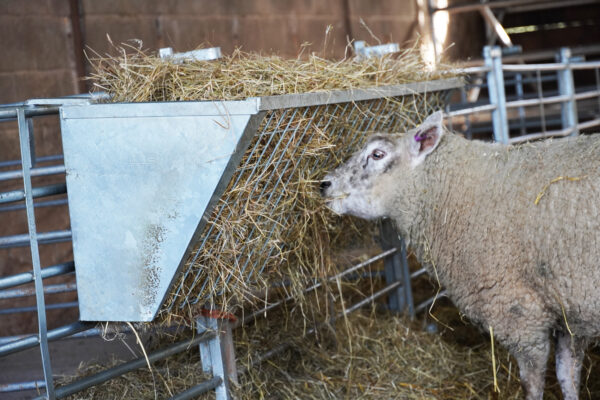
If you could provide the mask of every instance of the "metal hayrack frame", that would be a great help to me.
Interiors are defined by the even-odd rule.
[[[0,298],[6,299],[36,295],[36,308],[10,309],[10,313],[37,311],[39,333],[0,338],[0,357],[39,346],[44,378],[23,382],[0,382],[0,393],[28,390],[36,390],[42,393],[39,398],[51,399],[62,398],[146,365],[144,356],[60,387],[55,387],[49,348],[51,341],[76,336],[99,335],[95,322],[77,322],[49,330],[45,311],[58,307],[72,307],[78,304],[46,304],[44,294],[75,289],[74,282],[56,285],[44,285],[44,279],[75,272],[80,266],[71,261],[43,267],[37,246],[71,240],[71,230],[38,232],[35,222],[35,210],[39,207],[53,207],[68,204],[65,198],[42,201],[36,199],[65,193],[67,188],[64,183],[35,187],[31,178],[41,176],[64,176],[66,169],[62,163],[63,155],[39,157],[35,153],[33,121],[37,116],[58,114],[62,110],[95,106],[88,97],[74,99],[46,99],[8,105],[0,108],[1,121],[18,121],[21,160],[11,160],[0,164],[3,169],[19,166],[0,173],[0,181],[4,182],[22,178],[23,189],[0,192],[0,204],[17,203],[1,206],[0,211],[26,210],[29,233],[0,237],[0,247],[30,246],[32,270],[14,275],[0,277]],[[389,98],[401,103],[411,98],[415,107],[415,115],[441,107],[451,90],[461,86],[459,78],[361,90],[277,96],[250,99],[256,106],[253,127],[261,126],[261,131],[251,132],[252,136],[269,135],[270,140],[278,140],[277,146],[286,146],[292,149],[293,137],[310,137],[318,129],[336,129],[336,135],[342,136],[350,132],[359,138],[368,132],[406,129],[416,122],[385,107]],[[213,315],[203,315],[196,318],[198,334],[192,339],[181,342],[148,355],[149,362],[155,362],[199,344],[203,368],[213,378],[173,397],[184,400],[215,388],[218,398],[228,398],[227,382],[234,377],[236,369],[232,357],[231,329],[250,321],[257,315],[293,299],[285,298],[235,323]],[[389,307],[396,312],[408,311],[411,315],[425,308],[431,301],[414,306],[409,281],[423,274],[424,270],[409,273],[404,242],[393,231],[388,221],[382,224],[383,252],[330,278],[332,280],[346,277],[375,262],[384,258],[387,286],[355,304],[348,307],[345,312],[351,312],[381,296],[389,295]],[[231,179],[241,179],[235,173],[252,167],[243,165],[229,165],[226,174]],[[261,274],[264,264],[248,264],[248,279]],[[219,198],[228,196],[223,185],[218,185],[210,204],[216,205]],[[186,293],[184,303],[190,305],[200,301],[198,296]],[[294,163],[286,158],[278,161],[280,168],[294,168]],[[297,115],[308,122],[302,128],[290,123]],[[271,357],[286,346],[282,345],[266,353],[260,360]],[[266,179],[277,185],[286,185],[274,174]],[[291,157],[303,157],[302,150],[300,146],[291,153]],[[254,196],[269,197],[262,188],[257,188]],[[321,286],[324,282],[316,282],[305,290],[312,291]],[[199,274],[194,277],[199,285],[205,284]],[[328,110],[319,118],[312,118],[319,111]],[[189,269],[183,269],[183,275],[197,273]],[[188,249],[182,260],[194,255]],[[21,289],[20,285],[32,284],[33,288]],[[437,94],[432,104],[428,99],[431,94]],[[215,213],[227,212],[226,208],[217,208]],[[271,251],[271,249],[250,249],[249,251]],[[203,102],[218,106],[222,102]],[[119,107],[118,103],[101,106]],[[199,240],[210,237],[210,231]],[[255,151],[250,145],[246,153]],[[177,106],[170,103],[168,110]],[[51,165],[40,166],[42,162]],[[259,158],[270,156],[261,154]]]

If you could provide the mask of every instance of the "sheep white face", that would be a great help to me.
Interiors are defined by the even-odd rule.
[[[349,160],[326,176],[321,183],[320,188],[327,205],[331,210],[339,214],[350,214],[361,218],[372,219],[389,216],[391,204],[396,193],[401,189],[403,178],[417,168],[437,146],[443,134],[442,119],[442,112],[436,112],[428,117],[422,125],[405,135],[376,134],[370,137],[364,147],[353,155]]]

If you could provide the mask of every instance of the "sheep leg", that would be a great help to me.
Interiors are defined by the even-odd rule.
[[[520,342],[520,350],[513,352],[519,366],[521,384],[526,396],[526,400],[543,400],[545,374],[550,348],[550,342],[548,337],[543,337],[529,343]]]
[[[564,332],[557,332],[556,351],[556,369],[557,377],[563,393],[564,400],[577,400],[578,396],[580,381],[580,377],[586,345],[586,340],[578,337],[573,337]]]

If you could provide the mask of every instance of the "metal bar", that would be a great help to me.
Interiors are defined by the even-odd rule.
[[[355,265],[333,276],[327,278],[327,282],[333,282],[373,263],[388,256],[392,255],[397,252],[397,248],[391,248],[365,261]],[[289,296],[284,299],[278,301],[239,320],[231,327],[234,329],[242,325],[244,325],[252,321],[260,315],[277,307],[286,302],[293,300],[294,296]],[[323,285],[323,282],[317,282],[303,290],[303,293],[308,293],[319,288]]]
[[[40,244],[45,244],[69,240],[71,237],[71,230],[63,230],[61,231],[42,232],[37,234],[37,242]],[[0,248],[11,247],[26,246],[29,241],[29,234],[20,234],[16,235],[0,237]]]
[[[61,161],[65,158],[64,157],[63,155],[52,155],[48,156],[43,156],[39,157],[36,159],[37,163],[49,162],[56,161]],[[0,168],[21,165],[21,160],[8,160],[10,161],[6,161],[0,162]]]
[[[489,111],[493,111],[497,109],[497,106],[493,104],[489,104],[491,105],[485,105],[458,110],[454,111],[451,111],[445,114],[445,118],[465,115],[469,115],[475,113]]]
[[[0,289],[4,289],[28,283],[34,280],[33,272],[26,272],[24,273],[17,274],[10,276],[0,278]],[[58,264],[41,269],[41,275],[42,279],[74,272],[74,262],[65,262],[67,263]]]
[[[30,171],[30,176],[32,177],[62,174],[66,171],[64,165],[56,165],[54,166],[42,167],[32,168]],[[23,170],[14,170],[12,171],[0,172],[0,181],[21,178],[23,177]]]
[[[447,290],[443,290],[436,294],[437,295],[430,298],[424,301],[418,305],[415,309],[415,313],[418,313],[422,311],[433,303],[438,299],[443,297],[447,297]]]
[[[365,89],[338,90],[310,93],[270,96],[260,97],[259,110],[269,110],[331,104],[393,97],[440,91],[456,88],[462,86],[462,82],[458,77],[424,82],[418,82],[399,85],[386,85]]]
[[[536,84],[539,104],[541,127],[543,133],[547,132],[546,131],[546,120],[544,106],[542,102],[543,98],[543,88],[541,76],[541,71],[537,70],[536,72],[537,86]]]
[[[577,3],[577,5],[594,3],[598,0],[585,0],[553,1],[525,0],[506,0],[502,1],[496,1],[481,3],[466,3],[433,9],[432,12],[438,12],[442,11],[450,13],[461,13],[473,11],[477,11],[485,7],[497,8],[524,7],[528,5],[532,6],[543,7],[543,9],[553,8],[570,7]]]
[[[37,198],[54,195],[66,193],[67,188],[65,183],[56,184],[40,187],[34,187],[32,190],[32,198]],[[5,203],[20,201],[25,199],[25,194],[24,190],[14,190],[12,191],[4,192],[0,193],[0,204]]]
[[[542,98],[527,99],[521,100],[515,100],[507,102],[506,105],[507,108],[516,108],[528,106],[533,106],[541,104],[548,104],[563,103],[570,100],[581,100],[590,98],[594,98],[600,95],[600,90],[595,90],[591,91],[588,91],[571,95],[567,94],[563,94],[555,96],[551,96]]]
[[[14,314],[19,313],[33,312],[37,310],[37,306],[31,306],[27,307],[22,307],[12,308],[0,309],[0,315]],[[45,310],[50,310],[66,308],[74,308],[78,307],[78,302],[68,302],[66,303],[62,303],[46,304]]]
[[[529,72],[542,71],[558,71],[567,69],[578,70],[594,69],[600,67],[600,61],[588,61],[586,62],[575,62],[568,65],[561,63],[528,64],[504,64],[502,67],[503,70],[509,72],[524,72],[531,71]]]
[[[559,57],[560,61],[567,67],[557,72],[558,78],[558,85],[560,94],[567,97],[568,100],[561,104],[561,120],[563,129],[572,129],[571,135],[576,135],[579,133],[577,129],[577,115],[576,102],[574,98],[575,90],[572,70],[569,68],[570,64],[571,53],[568,48],[564,47],[560,49]]]
[[[58,114],[59,106],[38,106],[30,108],[17,108],[17,107],[10,109],[0,109],[0,120],[5,119],[13,119],[18,118],[18,109],[23,110],[25,117],[41,116],[46,115]]]
[[[488,87],[490,102],[497,107],[492,113],[492,118],[494,133],[494,140],[503,143],[507,144],[509,139],[508,124],[508,120],[506,110],[506,104],[503,73],[502,68],[501,49],[495,45],[494,47],[484,46],[484,56],[486,65],[492,69],[487,74]]]
[[[0,299],[6,299],[26,297],[35,295],[35,288],[24,288],[22,289],[18,289],[6,290],[0,291]],[[55,294],[59,293],[72,292],[76,290],[76,283],[64,283],[62,284],[58,284],[48,285],[44,287],[44,294]]]
[[[3,356],[35,347],[40,343],[37,335],[31,335],[0,345],[0,357]],[[48,331],[47,337],[50,341],[59,339],[93,328],[94,324],[80,322],[76,322],[71,324],[67,325]]]
[[[222,379],[219,377],[214,377],[207,381],[203,382],[176,395],[170,398],[170,400],[185,400],[192,399],[199,395],[203,394],[217,387],[222,384]]]
[[[23,391],[30,390],[36,390],[41,388],[45,388],[45,382],[41,380],[36,381],[22,382],[14,383],[0,384],[0,393],[11,392]]]
[[[68,204],[67,198],[62,198],[64,199],[53,200],[34,202],[34,208],[45,207],[49,207],[60,206]],[[14,205],[4,206],[0,207],[0,212],[8,212],[21,210],[26,208],[24,204],[12,204]]]
[[[413,318],[415,314],[414,306],[414,302],[411,283],[412,276],[410,272],[408,263],[407,254],[406,244],[404,238],[399,238],[400,253],[397,257],[401,264],[400,266],[401,270],[401,275],[403,279],[402,283],[403,291],[405,295],[405,300],[408,311],[408,315]]]
[[[105,330],[101,328],[94,328],[95,323],[86,323],[78,322],[57,329],[49,331],[49,339],[51,341],[65,337],[64,332],[67,332],[68,339],[105,336]],[[184,326],[173,325],[162,328],[153,327],[152,332],[158,332],[173,333],[180,332],[182,328],[188,328]],[[17,335],[19,336],[0,337],[0,345],[3,345],[27,338],[31,338],[31,335]],[[122,333],[130,333],[131,331],[130,327],[126,325],[119,326],[113,326],[114,329],[119,329],[115,332]],[[83,324],[89,327],[82,331],[75,331],[75,333],[69,334],[75,325]],[[55,331],[56,331],[64,336],[56,336]]]
[[[527,141],[534,140],[547,137],[564,136],[570,135],[573,131],[573,128],[567,128],[565,129],[549,131],[530,134],[521,137],[511,138],[509,143],[517,143]],[[580,130],[598,126],[600,125],[600,118],[591,120],[577,124],[577,129]]]
[[[212,374],[212,376],[220,378],[221,382],[215,389],[216,400],[227,400],[230,398],[229,389],[228,369],[225,365],[224,355],[222,349],[222,337],[224,333],[221,325],[221,321],[215,318],[199,316],[196,320],[198,334],[202,335],[207,332],[215,332],[214,338],[199,343],[199,347],[201,358],[202,369],[205,374]],[[228,331],[231,335],[231,330]]]
[[[515,77],[515,91],[517,95],[518,100],[523,100],[524,93],[523,88],[523,81],[521,73],[517,73]],[[520,133],[521,135],[525,135],[527,133],[526,131],[525,122],[526,116],[524,107],[519,107],[518,112],[520,123],[520,128],[521,126]]]
[[[123,375],[127,373],[147,366],[147,362],[152,363],[190,349],[202,342],[211,339],[216,336],[214,332],[207,332],[197,336],[192,339],[184,341],[152,353],[148,355],[148,358],[142,357],[81,379],[70,384],[56,388],[55,393],[56,398],[62,398],[84,390],[90,387],[98,385],[116,377]],[[45,400],[45,396],[41,396],[34,398],[37,400]]]
[[[24,188],[28,222],[29,238],[33,268],[34,280],[35,284],[40,348],[42,362],[47,396],[50,400],[54,400],[54,385],[48,343],[46,317],[46,311],[38,245],[38,238],[36,226],[33,199],[31,176],[32,163],[30,142],[33,140],[24,111],[21,107],[17,112],[18,123]]]

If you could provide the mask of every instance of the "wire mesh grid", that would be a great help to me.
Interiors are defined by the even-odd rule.
[[[306,284],[309,279],[321,279],[335,272],[329,254],[341,243],[357,243],[371,224],[348,217],[340,224],[330,212],[324,209],[317,192],[318,183],[326,171],[343,160],[359,146],[371,132],[404,132],[419,123],[425,115],[441,106],[446,99],[448,92],[436,92],[425,95],[415,95],[364,101],[272,110],[266,114],[241,163],[214,212],[163,310],[176,313],[197,303],[229,308],[233,305],[261,299],[259,294],[275,282],[290,281]]]

